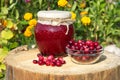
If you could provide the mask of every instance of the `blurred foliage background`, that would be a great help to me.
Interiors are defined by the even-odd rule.
[[[1,80],[4,79],[5,73],[4,75],[5,71],[4,59],[7,55],[9,51],[19,46],[23,45],[27,45],[30,47],[28,48],[33,48],[35,45],[34,32],[34,28],[37,22],[37,12],[41,10],[57,10],[70,11],[72,15],[72,17],[71,18],[76,20],[74,24],[75,32],[75,38],[76,40],[80,39],[87,40],[91,40],[98,41],[104,46],[111,44],[116,44],[119,48],[120,46],[120,1],[118,0],[73,0],[0,0],[0,76]]]

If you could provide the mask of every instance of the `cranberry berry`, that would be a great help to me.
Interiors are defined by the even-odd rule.
[[[36,64],[39,62],[37,60],[33,60],[33,63]]]
[[[41,66],[45,64],[47,66],[58,66],[59,67],[66,63],[65,60],[64,61],[62,57],[55,58],[53,55],[49,55],[48,57],[44,57],[43,55],[39,54],[37,55],[38,59],[39,60],[33,60],[33,63],[36,64],[40,65]]]

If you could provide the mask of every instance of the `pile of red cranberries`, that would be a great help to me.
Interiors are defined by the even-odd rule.
[[[93,61],[100,55],[103,50],[102,51],[102,46],[98,43],[100,42],[89,40],[85,40],[87,41],[82,40],[74,41],[76,40],[72,40],[68,42],[70,43],[66,46],[67,50],[67,51],[75,61],[82,62],[89,62]]]
[[[36,64],[40,65],[40,66],[44,65],[49,66],[55,66],[59,67],[66,63],[65,60],[64,61],[62,57],[58,57],[56,58],[52,55],[50,55],[46,57],[40,54],[37,54],[38,60],[33,60],[33,63]]]

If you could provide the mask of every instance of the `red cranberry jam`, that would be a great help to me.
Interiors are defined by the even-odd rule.
[[[48,25],[44,25],[40,23],[38,23],[35,29],[35,36],[37,44],[39,49],[42,53],[43,54],[47,55],[51,54],[58,55],[65,53],[65,47],[68,43],[73,37],[74,29],[73,31],[73,27],[71,24],[69,27],[69,31],[67,35],[65,34],[67,30],[67,27],[64,25],[56,26]]]
[[[74,29],[72,24],[67,25],[63,24],[57,25],[48,24],[43,21],[45,23],[39,22],[38,22],[35,28],[35,36],[36,42],[38,46],[39,51],[44,55],[52,55],[50,54],[55,55],[64,55],[66,52],[66,48],[65,48],[68,43],[73,37],[74,33]],[[47,17],[43,15],[45,18]],[[50,15],[48,14],[49,12],[49,10],[48,12],[47,14]],[[57,16],[59,16],[58,14]],[[48,16],[47,18],[49,18]]]

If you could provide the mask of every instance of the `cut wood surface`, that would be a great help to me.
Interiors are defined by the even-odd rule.
[[[6,80],[120,80],[120,57],[119,57],[115,55],[105,51],[98,62],[94,64],[86,65],[82,65],[73,63],[70,58],[71,57],[64,57],[64,59],[66,62],[67,63],[61,66],[62,67],[58,67],[44,66],[46,65],[41,66],[32,63],[32,60],[37,59],[37,55],[39,52],[39,50],[37,49],[32,49],[28,50],[25,50],[17,52],[15,51],[11,51],[8,56],[7,56],[5,60],[7,69],[6,74]]]

